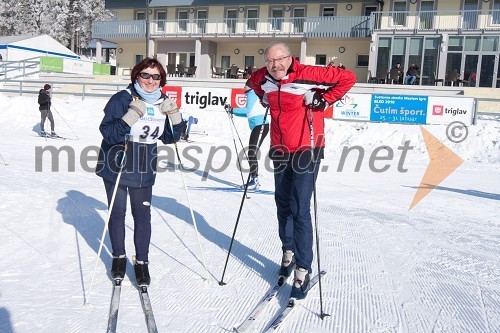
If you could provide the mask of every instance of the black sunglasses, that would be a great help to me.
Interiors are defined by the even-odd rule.
[[[140,75],[139,76],[144,79],[148,79],[152,77],[154,81],[155,80],[161,80],[161,75],[159,74],[151,74],[142,72],[138,74]]]

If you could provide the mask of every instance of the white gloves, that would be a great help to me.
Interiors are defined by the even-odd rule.
[[[130,103],[128,111],[122,118],[131,128],[139,119],[139,118],[145,114],[146,107],[145,103],[139,100],[134,100]]]
[[[169,98],[165,98],[165,100],[161,103],[160,107],[160,111],[168,117],[169,117],[170,121],[172,125],[176,125],[182,122],[182,118],[178,108],[175,102]]]

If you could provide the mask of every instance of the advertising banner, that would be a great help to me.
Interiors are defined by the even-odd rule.
[[[55,72],[63,72],[63,58],[55,57],[41,56],[40,59],[40,71]]]
[[[347,93],[343,98],[336,102],[333,106],[333,119],[338,120],[368,121],[370,120],[371,94]]]
[[[410,124],[446,124],[456,121],[460,121],[467,125],[471,125],[473,121],[474,99],[462,97],[443,97],[411,95],[370,94],[354,93],[347,93],[344,97],[325,110],[325,118],[331,118],[337,120],[365,121]],[[240,108],[246,106],[246,96],[243,89],[194,87],[164,86],[162,91],[176,102],[178,107],[184,111],[224,111],[224,105],[228,104],[235,108]]]
[[[460,121],[468,126],[473,123],[474,98],[462,97],[439,97],[429,96],[427,115],[427,124],[448,124],[454,121]]]
[[[111,69],[110,65],[108,64],[101,64],[93,63],[93,75],[110,75]]]
[[[375,122],[400,123],[415,124],[425,124],[426,122],[428,96],[391,95],[385,94],[372,94],[372,106],[371,110],[370,121]]]
[[[206,111],[224,111],[224,105],[228,104],[235,108],[244,107],[246,104],[246,96],[244,93],[243,89],[219,88],[187,87],[169,86],[163,86],[163,92],[177,102],[178,107],[185,111],[205,110]]]
[[[67,59],[63,59],[63,69],[65,73],[83,74],[88,75],[93,75],[93,63],[91,62],[85,62],[77,60]]]

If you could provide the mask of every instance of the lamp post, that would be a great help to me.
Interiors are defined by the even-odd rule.
[[[149,42],[150,36],[149,17],[149,5],[151,0],[146,0],[146,28],[145,32],[146,36],[146,57],[149,57]]]

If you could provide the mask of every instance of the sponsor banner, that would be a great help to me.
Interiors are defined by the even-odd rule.
[[[462,97],[441,97],[429,96],[427,114],[427,124],[447,124],[457,120],[467,125],[471,125],[473,122],[474,98]]]
[[[84,74],[89,75],[93,75],[93,63],[91,62],[85,62],[77,60],[67,59],[63,59],[63,71],[66,73]]]
[[[63,58],[55,57],[41,56],[40,59],[40,69],[41,71],[54,72],[63,72]]]
[[[405,95],[372,94],[371,99],[372,104],[371,107],[370,121],[377,122],[397,123],[418,124],[425,124],[426,120],[428,100],[428,96]]]
[[[370,121],[371,94],[347,93],[343,98],[333,104],[333,119],[338,120]]]
[[[244,107],[246,104],[246,96],[244,93],[243,89],[219,88],[187,87],[169,86],[163,86],[163,92],[171,98],[175,100],[178,106],[183,111],[193,111],[197,110],[214,111],[224,111],[224,105],[229,104],[235,108]]]
[[[110,75],[110,70],[111,68],[109,64],[101,64],[93,63],[93,75]]]

